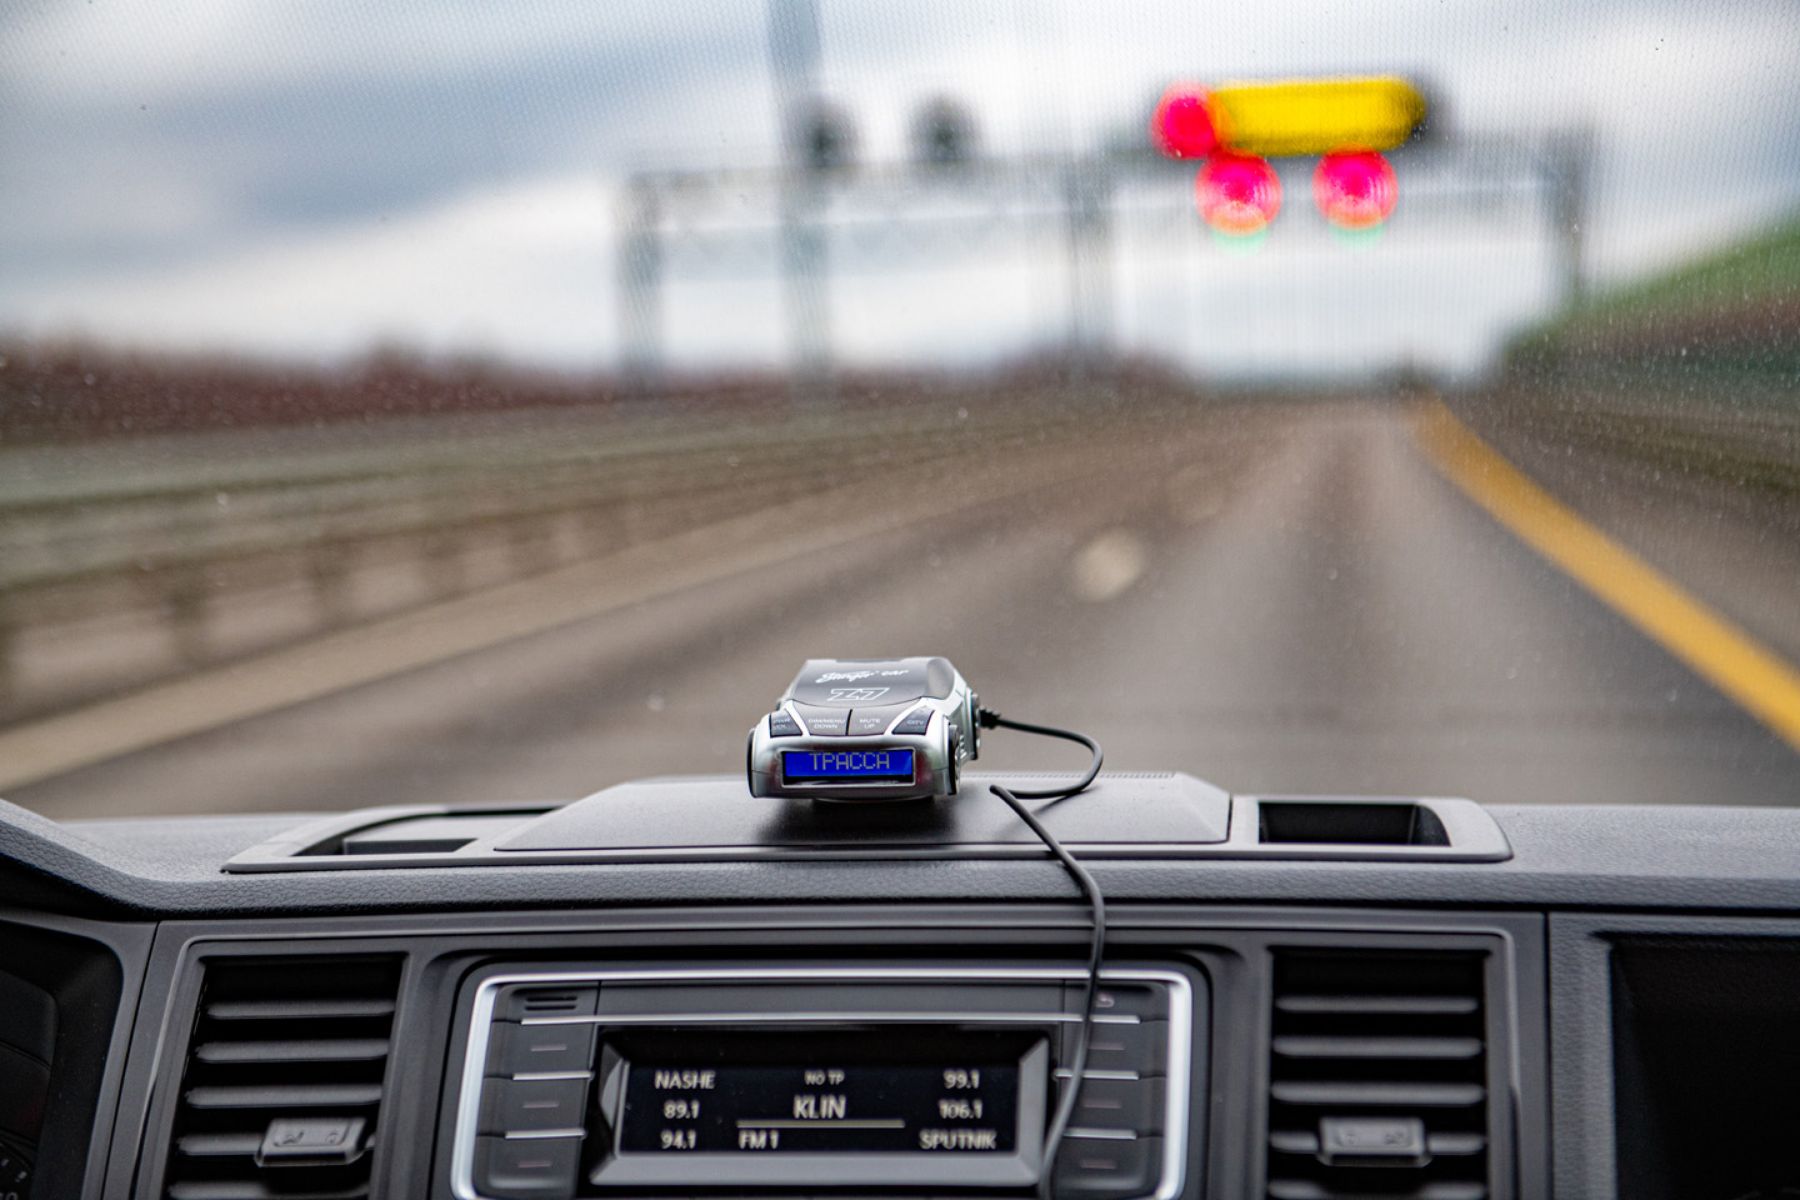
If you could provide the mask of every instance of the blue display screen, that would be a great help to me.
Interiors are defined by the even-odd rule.
[[[910,782],[913,776],[914,751],[909,749],[889,750],[789,751],[783,752],[783,773],[786,780],[904,779]]]

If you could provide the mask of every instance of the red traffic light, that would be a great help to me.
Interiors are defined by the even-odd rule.
[[[1176,85],[1166,91],[1157,105],[1151,120],[1150,133],[1153,144],[1159,152],[1168,157],[1178,159],[1204,159],[1218,147],[1218,137],[1205,90],[1193,85]]]
[[[1321,214],[1333,225],[1343,229],[1364,230],[1379,226],[1390,216],[1397,202],[1397,179],[1391,164],[1379,153],[1367,150],[1330,152],[1320,160],[1313,177],[1314,200]]]
[[[1195,184],[1196,202],[1203,217],[1216,232],[1233,236],[1246,236],[1260,233],[1278,215],[1282,200],[1282,188],[1279,176],[1265,158],[1222,153],[1211,158],[1197,173]]]

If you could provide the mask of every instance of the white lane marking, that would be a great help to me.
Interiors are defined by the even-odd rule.
[[[1070,565],[1070,586],[1076,597],[1091,603],[1102,603],[1116,598],[1131,588],[1145,573],[1150,557],[1142,539],[1131,531],[1119,528],[1102,532],[1075,554]]]

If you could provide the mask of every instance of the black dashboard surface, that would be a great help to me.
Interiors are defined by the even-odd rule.
[[[816,861],[609,864],[603,868],[535,864],[247,876],[223,873],[230,857],[317,817],[315,813],[59,824],[0,801],[0,867],[9,896],[38,908],[103,915],[207,915],[665,903],[768,903],[831,896],[877,901],[1063,900],[1071,895],[1067,879],[1051,861],[842,861],[822,852]],[[1514,852],[1508,861],[1478,864],[1225,860],[1200,863],[1126,858],[1097,862],[1093,868],[1110,898],[1123,901],[1524,906],[1543,908],[1800,911],[1800,811],[1785,808],[1508,806],[1489,809]]]
[[[1085,945],[1088,914],[1060,866],[1016,843],[950,859],[819,846],[816,853],[580,863],[515,860],[492,853],[467,866],[338,864],[339,869],[233,873],[226,866],[247,851],[341,819],[306,813],[56,823],[0,801],[0,944],[26,948],[47,938],[86,948],[41,981],[68,1021],[64,1067],[83,1079],[77,1109],[45,1124],[34,1194],[124,1200],[173,1195],[154,1181],[178,1127],[177,1085],[209,963],[384,956],[401,974],[395,1042],[432,1050],[401,1057],[387,1079],[406,1119],[378,1146],[377,1194],[399,1200],[448,1195],[415,1180],[441,1177],[448,1070],[468,1015],[457,980],[501,964],[718,963],[887,955],[916,962],[1023,960],[1076,964]],[[1508,853],[1498,861],[1335,861],[1328,857],[1183,857],[1153,843],[1089,860],[1111,908],[1109,963],[1187,962],[1208,980],[1214,1003],[1212,1105],[1206,1127],[1217,1151],[1193,1200],[1252,1194],[1262,1175],[1273,964],[1297,948],[1382,955],[1477,953],[1487,962],[1490,1060],[1520,1122],[1494,1149],[1517,1151],[1514,1197],[1624,1195],[1619,1155],[1642,1157],[1633,1186],[1658,1177],[1704,1179],[1714,1145],[1731,1144],[1739,1161],[1787,1170],[1787,1141],[1768,1133],[1780,1110],[1733,1090],[1800,1050],[1799,1026],[1781,1000],[1800,988],[1800,812],[1789,808],[1508,806],[1488,810]],[[1698,1011],[1720,1046],[1716,1070],[1696,1079],[1683,1014]],[[1667,1121],[1715,1119],[1691,1153],[1644,1137]],[[1253,803],[1232,798],[1233,821]],[[1740,981],[1714,995],[1710,980]]]

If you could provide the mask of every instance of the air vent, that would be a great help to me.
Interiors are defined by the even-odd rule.
[[[1476,953],[1287,951],[1276,952],[1268,1115],[1267,1195],[1272,1200],[1400,1200],[1486,1200],[1490,1195],[1490,1130],[1482,955]]]
[[[400,968],[392,957],[211,960],[205,965],[199,1009],[185,1067],[165,1179],[165,1200],[353,1200],[370,1195],[372,1146],[383,1092]]]

